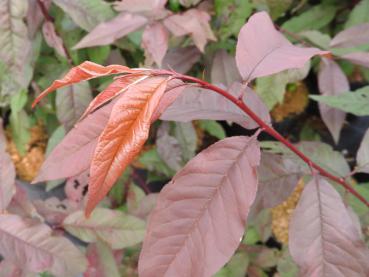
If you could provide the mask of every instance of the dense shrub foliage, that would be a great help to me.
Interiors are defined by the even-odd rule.
[[[369,135],[367,119],[369,112],[369,1],[338,1],[206,0],[123,0],[119,1],[89,0],[0,0],[0,100],[2,116],[0,130],[0,255],[0,276],[235,276],[369,276],[369,179]]]

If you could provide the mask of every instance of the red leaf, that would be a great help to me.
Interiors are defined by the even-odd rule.
[[[45,224],[35,224],[23,219],[17,215],[0,215],[0,251],[1,255],[23,269],[33,272],[40,272],[47,271],[58,276],[75,276],[83,272],[86,268],[87,262],[82,252],[67,239],[63,237],[56,237],[52,236],[52,230]]]
[[[302,68],[309,59],[315,55],[322,55],[330,52],[320,50],[316,48],[307,48],[297,47],[290,43],[281,33],[276,30],[270,16],[265,12],[259,12],[250,17],[247,23],[242,28],[239,34],[236,52],[236,62],[241,75],[245,81],[250,81],[255,78],[270,75],[291,68]]]
[[[330,47],[338,47],[347,48],[354,47],[369,43],[369,23],[364,23],[366,24],[360,24],[344,30],[340,32],[332,39],[330,43]]]
[[[151,123],[152,117],[165,91],[167,83],[167,79],[160,77],[145,80],[130,88],[121,96],[113,107],[109,121],[99,138],[90,169],[90,180],[86,210],[88,216],[100,200],[102,200],[127,166],[135,157],[140,151],[143,145],[147,139]]]
[[[210,27],[209,23],[210,19],[210,15],[203,11],[196,9],[191,9],[182,14],[173,15],[169,17],[164,20],[164,25],[176,36],[183,36],[189,34],[191,35],[195,44],[200,51],[204,53],[204,48],[208,40],[216,40],[216,39]]]
[[[146,26],[146,27],[143,33],[142,40],[142,46],[150,56],[151,56],[158,66],[161,66],[162,61],[168,49],[168,39],[169,35],[167,30],[161,23],[157,22]]]
[[[222,84],[227,87],[231,86],[235,82],[241,81],[241,77],[239,73],[236,65],[235,58],[227,53],[227,51],[222,49],[217,51],[214,58],[211,70],[211,82],[215,84]]]
[[[171,106],[162,114],[161,119],[187,122],[193,120],[198,120],[202,119],[209,120],[226,120],[235,122],[245,128],[253,129],[259,126],[250,118],[246,115],[235,105],[217,93],[205,89],[194,87],[190,87],[177,98]],[[269,111],[256,94],[250,88],[242,86],[240,83],[235,83],[230,89],[229,91],[233,96],[238,97],[243,94],[243,101],[257,114],[266,122],[270,122],[270,118]]]
[[[298,204],[293,214],[290,224],[290,232],[289,244],[290,252],[294,260],[300,267],[300,276],[369,276],[369,252],[349,214],[338,192],[326,181],[319,177],[315,177],[305,187]]]
[[[95,78],[114,74],[127,73],[133,73],[138,71],[136,71],[128,68],[128,67],[120,65],[115,65],[103,66],[96,64],[92,62],[87,61],[73,68],[65,75],[63,79],[54,81],[51,86],[41,93],[33,102],[32,107],[34,107],[40,100],[53,91],[59,88],[66,86],[83,81]]]
[[[122,13],[109,21],[103,22],[98,25],[88,34],[79,41],[72,49],[78,49],[95,46],[103,45],[107,45],[112,43],[130,33],[135,31],[147,23],[147,19],[143,16],[126,13]]]
[[[353,52],[355,53],[351,53],[343,55],[341,58],[345,59],[353,63],[364,67],[369,68],[369,53],[367,52]]]
[[[54,149],[43,164],[37,177],[33,182],[34,183],[50,180],[60,179],[75,176],[88,169],[89,169],[93,154],[96,147],[98,138],[107,123],[113,106],[115,102],[113,101],[88,116],[76,125]]]
[[[7,207],[16,191],[15,184],[15,180],[16,174],[14,165],[11,158],[5,149],[6,141],[5,137],[3,133],[2,121],[0,117],[0,211],[4,211]]]
[[[92,100],[87,108],[81,118],[82,119],[92,112],[111,100],[123,92],[128,89],[129,86],[134,84],[148,77],[142,74],[136,73],[138,74],[131,74],[124,76],[116,78],[105,90],[100,93]]]
[[[231,137],[216,143],[200,153],[186,165],[160,193],[156,207],[150,216],[147,231],[139,261],[139,272],[141,277],[152,276],[210,276],[216,272],[230,259],[237,247],[243,234],[249,210],[254,200],[257,188],[256,168],[260,159],[260,150],[255,137]]]
[[[49,21],[46,21],[43,25],[42,29],[43,35],[48,46],[55,49],[56,52],[60,55],[66,58],[67,58],[67,55],[63,45],[63,41],[62,40],[57,34],[53,23]]]
[[[320,93],[323,95],[331,95],[329,96],[338,95],[347,92],[350,90],[348,79],[344,73],[341,69],[339,65],[332,60],[323,58],[321,64],[320,69],[318,75],[318,82]],[[342,111],[328,106],[324,104],[319,103],[319,107],[321,115],[323,121],[326,125],[336,143],[338,142],[341,129],[342,129],[346,115],[346,113]]]
[[[195,47],[187,47],[183,48],[179,48],[169,49],[162,63],[163,68],[167,69],[174,70],[179,73],[183,74],[190,70],[193,65],[197,62],[198,62],[201,56],[200,54],[201,54],[199,50]]]

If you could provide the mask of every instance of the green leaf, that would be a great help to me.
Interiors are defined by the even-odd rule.
[[[181,147],[182,151],[183,158],[186,163],[188,161],[195,156],[195,154],[197,146],[197,135],[194,127],[193,126],[192,122],[175,122],[175,126],[174,133]]]
[[[226,136],[225,132],[222,126],[222,125],[215,121],[211,120],[203,120],[199,121],[200,128],[201,128],[208,133],[213,136],[219,139],[224,139]]]
[[[298,34],[301,36],[302,36],[312,43],[319,47],[320,48],[324,49],[328,49],[331,39],[329,35],[322,33],[316,30],[311,30],[307,31],[304,31]]]
[[[278,272],[280,277],[294,277],[298,276],[299,271],[297,266],[293,261],[288,251],[288,248],[285,248],[283,252],[283,253],[282,257],[278,260],[277,269]]]
[[[216,14],[219,19],[219,25],[220,27],[218,31],[221,38],[221,40],[225,40],[228,36],[237,36],[241,28],[245,23],[247,19],[251,14],[253,7],[252,3],[248,0],[215,0],[214,5]]]
[[[369,0],[362,0],[361,2],[357,4],[351,12],[348,19],[345,24],[345,29],[346,29],[359,24],[369,22]]]
[[[273,20],[274,20],[284,15],[291,5],[293,1],[294,0],[266,0],[266,4],[267,4],[269,10],[269,14],[270,14]]]
[[[336,6],[330,5],[320,4],[308,9],[307,11],[299,15],[294,17],[287,21],[282,25],[282,29],[285,29],[291,32],[297,33],[306,30],[314,30],[319,29],[324,27],[332,21],[335,16],[337,8]]]
[[[160,173],[167,177],[171,177],[173,176],[175,172],[168,167],[165,162],[161,160],[160,156],[159,156],[156,148],[154,148],[141,154],[138,160],[146,169],[150,171],[154,171],[158,173]]]
[[[361,222],[364,226],[369,225],[369,218],[368,207],[355,197],[350,194],[348,197],[348,203],[349,205],[359,217]],[[360,184],[354,187],[355,190],[362,196],[366,199],[369,200],[369,183],[364,183],[366,184]]]
[[[213,276],[216,277],[231,277],[229,276],[236,277],[244,277],[246,274],[249,262],[249,258],[247,254],[243,252],[240,252],[235,254],[227,264],[218,272]]]
[[[114,17],[115,14],[112,9],[110,4],[102,0],[77,0],[79,1],[71,0],[52,0],[58,6],[67,14],[71,17],[76,24],[85,30],[89,31],[93,29],[97,25],[102,22],[106,21]]]
[[[270,110],[278,103],[282,103],[283,101],[286,90],[286,86],[291,83],[293,83],[303,79],[306,77],[310,69],[310,62],[307,62],[303,68],[299,69],[289,69],[273,75],[259,78],[257,78],[256,83],[256,90],[257,94],[261,97],[263,101]]]
[[[89,48],[86,49],[90,61],[100,64],[104,64],[108,57],[110,53],[111,47],[110,49],[110,45],[106,45],[106,46],[93,47]]]
[[[247,231],[245,235],[243,241],[242,239],[242,243],[249,245],[254,245],[258,242],[262,240],[261,239],[258,232],[255,227],[251,226],[247,228]]]
[[[369,85],[364,87],[356,90],[357,91],[344,93],[340,95],[334,96],[327,96],[311,95],[310,98],[321,103],[323,103],[331,107],[336,108],[355,115],[360,116],[364,116],[369,115]]]
[[[16,112],[14,113],[21,111],[25,106],[27,102],[28,98],[27,92],[26,90],[22,90],[20,91],[12,97],[10,104],[10,105],[12,112]]]
[[[86,218],[83,211],[78,211],[71,214],[66,217],[63,223],[63,227],[70,233],[85,242],[96,242],[100,240],[108,244],[113,249],[120,249],[135,245],[143,240],[145,232],[145,222],[142,220],[133,216],[127,215],[119,211],[102,208],[96,208],[92,213],[90,217]]]

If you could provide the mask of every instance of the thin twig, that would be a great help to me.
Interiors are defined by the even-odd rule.
[[[248,107],[242,100],[238,99],[226,91],[203,80],[193,77],[177,73],[173,76],[184,81],[188,81],[192,82],[197,83],[202,87],[213,91],[221,95],[226,98],[232,102],[236,105],[252,119],[267,133],[282,143],[292,151],[299,157],[309,166],[314,169],[318,171],[320,175],[325,177],[343,186],[346,190],[357,198],[367,206],[369,207],[369,202],[346,182],[344,178],[338,177],[328,172],[320,166],[314,162],[289,141],[286,139],[278,132],[265,122]],[[171,75],[174,73],[163,70],[159,70],[160,74],[166,74]]]
[[[42,0],[37,0],[37,3],[45,19],[45,21],[49,22],[53,25],[56,35],[60,38],[62,42],[62,46],[64,51],[66,55],[67,61],[70,66],[74,66],[71,56],[68,49],[65,44],[60,35],[55,28],[54,19],[48,12],[48,10]]]

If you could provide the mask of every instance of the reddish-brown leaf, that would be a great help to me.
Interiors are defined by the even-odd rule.
[[[129,86],[134,84],[148,77],[144,75],[139,73],[137,74],[131,74],[124,76],[116,78],[107,88],[100,93],[92,100],[87,108],[81,118],[82,119],[92,112],[111,100],[123,92],[128,89]]]
[[[166,89],[167,79],[162,77],[155,77],[143,81],[134,86],[130,87],[117,101],[112,110],[109,121],[99,138],[90,169],[90,180],[86,210],[88,216],[100,200],[105,196],[127,166],[135,157],[140,151],[143,145],[147,139],[153,115]]]
[[[259,12],[250,17],[247,23],[242,28],[239,34],[236,50],[236,62],[241,75],[245,81],[250,81],[255,78],[270,75],[291,68],[302,68],[309,59],[315,55],[321,55],[329,53],[316,48],[306,48],[294,46],[279,32],[275,29],[274,24],[269,15],[265,12]]]
[[[146,26],[146,27],[143,33],[142,40],[142,46],[146,51],[145,53],[151,57],[155,62],[158,66],[161,66],[162,61],[167,51],[168,47],[168,41],[169,35],[167,29],[161,23],[157,22]]]
[[[139,262],[139,272],[141,277],[162,276],[210,276],[216,272],[230,259],[240,242],[245,226],[250,207],[254,201],[257,188],[256,168],[260,159],[260,151],[256,137],[230,137],[214,144],[199,154],[186,165],[160,193],[156,207],[149,217],[148,227]]]
[[[33,102],[32,107],[33,107],[43,98],[50,93],[59,88],[83,81],[99,77],[115,74],[128,73],[133,73],[138,71],[130,69],[128,67],[120,65],[110,65],[105,67],[89,61],[87,61],[71,69],[62,79],[54,81],[51,86],[41,93]]]
[[[113,106],[115,102],[113,101],[100,109],[89,115],[77,124],[53,150],[43,164],[36,179],[32,182],[34,183],[71,177],[75,176],[84,171],[89,169],[92,157],[97,144],[98,138],[107,123]]]
[[[319,177],[315,177],[305,187],[298,204],[294,212],[290,223],[289,238],[289,246],[291,255],[300,268],[300,272],[299,276],[305,277],[316,276],[338,276],[342,277],[347,276],[354,277],[369,276],[369,251],[361,237],[360,233],[356,226],[353,222],[338,192],[325,180]]]
[[[321,64],[318,75],[318,82],[320,93],[323,95],[340,95],[350,90],[349,82],[346,76],[337,63],[330,59],[323,58]],[[346,115],[346,113],[338,109],[333,108],[319,102],[319,107],[321,115],[323,121],[326,125],[336,143],[338,142],[340,133],[344,123]]]

